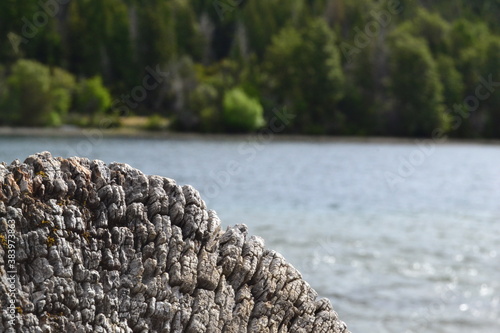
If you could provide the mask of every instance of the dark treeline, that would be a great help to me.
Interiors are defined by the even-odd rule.
[[[284,107],[295,116],[285,129],[288,133],[349,135],[430,136],[445,132],[457,137],[500,137],[500,0],[417,1],[409,0],[157,0],[1,0],[0,5],[0,125],[49,126],[71,123],[88,126],[119,126],[122,117],[133,115],[150,117],[150,127],[167,118],[170,126],[179,130],[215,132],[238,132],[258,129],[273,117],[273,110]]]

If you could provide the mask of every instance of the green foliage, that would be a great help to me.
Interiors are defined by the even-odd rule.
[[[132,7],[137,19],[136,42],[136,50],[141,65],[146,66],[146,65],[153,66],[157,64],[163,64],[169,61],[177,54],[177,50],[175,30],[175,22],[171,7],[169,3],[165,1],[153,0],[147,6],[142,4]]]
[[[0,127],[5,121],[5,110],[6,106],[4,105],[7,100],[8,94],[8,90],[6,79],[6,74],[5,69],[1,64],[0,67]]]
[[[242,21],[246,28],[248,39],[253,50],[259,57],[263,56],[267,47],[271,42],[272,38],[284,27],[288,24],[297,26],[304,22],[305,0],[291,0],[287,1],[271,0],[264,1],[260,0],[256,1],[250,1],[246,4],[243,16]]]
[[[416,15],[413,20],[405,22],[400,29],[404,29],[411,33],[416,37],[422,37],[427,41],[429,48],[433,55],[449,52],[450,44],[449,31],[450,33],[450,24],[446,21],[437,13],[432,13],[423,8],[418,8],[416,11]]]
[[[219,93],[213,85],[208,83],[200,83],[191,93],[189,99],[190,109],[199,112],[200,125],[200,129],[207,132],[215,132],[222,129],[222,119],[219,105],[220,103]]]
[[[301,31],[291,26],[285,28],[278,34],[274,38],[266,53],[266,60],[265,67],[270,78],[269,87],[277,96],[279,103],[288,104],[297,116],[293,125],[295,130],[303,132],[318,133],[336,133],[342,125],[342,116],[335,106],[343,95],[344,76],[340,62],[340,56],[335,43],[335,35],[328,27],[325,21],[321,19],[311,20]]]
[[[457,112],[463,120],[459,128],[454,133],[455,136],[464,137],[479,137],[483,136],[486,127],[493,128],[497,130],[487,130],[491,133],[496,131],[498,134],[499,123],[488,123],[492,119],[489,113],[494,112],[488,105],[495,102],[495,94],[492,94],[486,101],[482,101],[476,110],[469,112],[467,107],[463,104],[465,98],[476,96],[476,90],[482,79],[490,74],[495,74],[495,69],[485,64],[495,62],[499,55],[492,55],[489,51],[491,41],[495,39],[491,34],[487,26],[484,24],[472,22],[468,20],[462,19],[455,22],[452,28],[451,36],[456,66],[461,75],[464,88],[463,95],[454,109],[467,109],[461,113]],[[500,138],[500,133],[495,136]]]
[[[189,97],[191,93],[196,87],[196,70],[192,60],[190,57],[183,57],[172,63],[168,85],[169,98],[172,102],[171,108],[174,118],[173,125],[176,129],[185,130],[192,130],[196,127],[198,120],[194,111],[189,108]]]
[[[75,103],[76,111],[81,114],[88,116],[92,118],[96,116],[102,116],[109,108],[111,104],[111,97],[109,91],[103,86],[102,79],[98,76],[83,80],[78,83],[76,90]]]
[[[265,124],[263,117],[263,109],[259,101],[253,98],[250,98],[241,88],[235,88],[225,92],[223,103],[223,120],[227,130],[231,132],[245,132],[255,130],[261,127]]]
[[[61,68],[55,67],[56,68],[51,68],[51,74],[52,78],[51,85],[52,89],[63,89],[68,91],[72,93],[76,86],[76,82],[75,78],[72,74],[65,70]]]
[[[165,118],[160,115],[156,114],[152,115],[153,116],[148,117],[147,121],[145,125],[145,129],[151,131],[160,131],[165,129],[167,125],[167,122]]]
[[[5,82],[5,91],[0,102],[0,114],[3,123],[9,125],[42,126],[47,126],[58,125],[51,122],[53,109],[53,95],[50,90],[51,86],[51,81],[50,72],[48,68],[37,62],[29,60],[19,60],[12,68],[12,72]]]
[[[74,92],[76,87],[76,81],[74,76],[68,72],[60,68],[54,68],[52,71],[51,90],[53,101],[53,111],[55,111],[51,113],[51,122],[54,124],[61,125],[71,106]]]
[[[443,104],[443,87],[439,77],[436,64],[426,43],[423,39],[414,37],[404,32],[397,31],[391,36],[390,83],[390,90],[393,98],[392,123],[389,128],[390,133],[397,135],[430,136],[437,129],[446,131],[449,125]]]
[[[200,83],[192,92],[190,95],[190,107],[193,109],[201,109],[206,106],[214,106],[217,102],[218,92],[214,86],[208,83]]]
[[[194,60],[201,61],[203,56],[203,52],[204,38],[197,23],[197,19],[192,7],[189,2],[180,0],[174,0],[172,3],[172,12],[175,19],[174,27],[177,47],[177,52],[183,54],[190,54]]]
[[[2,92],[0,96],[0,112],[4,123],[8,125],[47,126],[57,126],[62,125],[64,119],[70,108],[72,101],[72,96],[75,86],[75,77],[68,72],[60,68],[55,67],[51,69],[37,62],[29,60],[20,60],[12,67],[12,72],[8,78],[0,73],[0,84]]]
[[[385,111],[386,113],[387,89],[383,69],[386,65],[387,60],[383,50],[386,47],[379,41],[375,41],[373,44],[361,50],[357,56],[353,57],[352,61],[345,72],[346,79],[345,84],[345,94],[339,103],[339,107],[345,116],[345,122],[344,133],[348,134],[363,135],[379,135],[384,134],[384,121],[386,120]]]
[[[485,51],[485,56],[483,66],[483,79],[489,81],[490,78],[497,83],[495,88],[483,86],[480,97],[476,92],[477,97],[480,99],[485,117],[484,123],[481,134],[486,137],[491,138],[500,138],[500,88],[498,82],[500,82],[500,37],[491,37],[488,42]]]
[[[443,101],[445,105],[449,108],[451,108],[453,104],[460,103],[463,98],[464,91],[465,87],[464,86],[462,74],[456,69],[455,61],[450,57],[445,55],[441,55],[436,59],[437,71],[438,71],[440,80],[443,86]]]
[[[223,99],[226,92],[238,86],[243,89],[248,96],[257,99],[259,98],[250,87],[249,81],[241,81],[246,73],[241,73],[236,62],[229,60],[225,60],[210,66],[196,65],[194,68],[196,75],[196,81],[194,87],[189,91],[186,108],[180,110],[186,119],[188,113],[192,120],[193,128],[207,132],[221,132],[225,130],[225,126],[223,114]],[[176,122],[179,123],[179,118]]]
[[[488,38],[490,33],[487,25],[481,22],[473,22],[469,20],[461,18],[456,21],[452,24],[450,32],[451,54],[457,55],[463,50],[473,47],[479,42],[481,42]]]
[[[23,37],[23,26],[24,26],[23,17],[30,19],[37,10],[37,4],[35,1],[27,0],[5,0],[0,2],[0,63],[6,63],[13,64],[20,56],[24,56],[33,49],[35,43],[26,43],[22,40],[29,40]],[[26,29],[24,31],[30,34],[35,31],[33,31]],[[35,54],[29,54],[34,58],[35,58]]]
[[[159,115],[167,117],[178,130],[219,132],[229,129],[224,112],[224,101],[235,88],[264,107],[264,117],[271,118],[273,108],[287,105],[296,116],[285,131],[297,133],[357,135],[430,135],[433,127],[448,127],[444,106],[451,111],[453,135],[460,137],[500,137],[499,94],[495,91],[473,111],[462,114],[460,126],[455,121],[467,96],[475,96],[478,84],[491,74],[494,82],[500,81],[498,41],[500,37],[500,2],[496,0],[419,1],[415,0],[384,1],[374,0],[254,0],[250,1],[162,0],[91,0],[51,2],[55,7],[31,0],[2,0],[0,6],[0,124],[34,126],[57,125],[70,121],[82,125],[96,125],[109,107],[109,91],[120,100],[142,86],[147,92],[146,98],[133,107],[135,113],[145,116]],[[159,68],[170,73],[168,79],[153,73]],[[74,77],[83,78],[102,77],[102,83],[98,79],[82,80],[76,85]],[[354,51],[347,57],[341,56],[347,45]],[[159,118],[151,117],[153,128]],[[403,8],[402,12],[394,12],[394,7]]]
[[[66,56],[70,69],[80,76],[89,77],[97,75],[102,76],[107,83],[113,82],[115,86],[124,89],[128,86],[123,84],[133,84],[137,74],[137,68],[134,63],[133,41],[138,36],[131,36],[134,32],[129,21],[129,10],[126,3],[121,0],[87,0],[85,1],[71,1],[68,5],[66,17],[61,23],[72,37],[66,39]]]

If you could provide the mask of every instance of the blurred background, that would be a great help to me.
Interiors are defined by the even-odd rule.
[[[0,161],[10,162],[44,150],[63,157],[77,156],[128,163],[148,174],[157,174],[197,188],[210,209],[216,210],[225,226],[242,223],[266,240],[266,246],[282,253],[322,297],[328,297],[351,331],[404,332],[489,333],[500,327],[500,168],[500,104],[500,0],[465,1],[279,0],[170,0],[141,2],[133,0],[3,0],[0,4]]]
[[[199,0],[151,0],[146,3],[132,0],[4,0],[0,5],[0,126],[59,126],[65,123],[80,126],[123,127],[209,132],[241,132],[255,130],[271,119],[273,108],[287,105],[296,116],[286,129],[287,133],[349,135],[428,136],[437,128],[461,138],[500,137],[500,94],[493,92],[500,88],[500,5],[498,0],[415,1],[409,0],[291,0],[287,1]]]

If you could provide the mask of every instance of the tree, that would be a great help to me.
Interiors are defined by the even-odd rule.
[[[424,8],[417,8],[414,19],[410,21],[407,21],[401,25],[398,29],[405,30],[414,36],[424,38],[427,42],[430,50],[435,57],[438,54],[444,54],[449,52],[450,44],[450,38],[449,34],[451,29],[450,24],[446,21],[437,13],[432,13]]]
[[[201,61],[203,54],[203,48],[205,41],[198,25],[196,16],[190,3],[185,1],[175,0],[172,3],[171,8],[174,20],[174,25],[176,41],[176,47],[178,55],[189,55],[196,61]]]
[[[259,101],[246,95],[244,91],[240,88],[235,88],[225,92],[223,103],[223,119],[227,131],[234,132],[245,132],[257,129],[264,125],[263,113],[263,109]]]
[[[482,135],[491,138],[500,138],[500,88],[498,82],[495,87],[489,87],[483,86],[483,95],[486,90],[489,94],[482,96],[477,96],[482,104],[481,106],[486,114],[486,118]],[[489,40],[485,52],[485,61],[483,65],[483,79],[487,81],[491,80],[496,82],[500,81],[500,37],[492,36]]]
[[[340,63],[340,56],[335,43],[335,36],[323,19],[316,19],[311,21],[301,30],[289,26],[284,28],[273,39],[272,43],[266,51],[265,66],[269,81],[269,88],[277,97],[277,102],[281,104],[288,104],[297,115],[292,126],[295,131],[313,133],[338,133],[342,127],[342,115],[336,107],[337,103],[343,95],[344,77]]]
[[[387,106],[387,97],[388,55],[386,44],[384,38],[378,38],[365,48],[360,49],[360,53],[353,57],[351,62],[345,66],[345,94],[339,103],[339,107],[345,116],[345,128],[344,133],[351,135],[383,135],[385,129]]]
[[[272,41],[273,37],[284,27],[288,25],[297,26],[304,22],[307,11],[304,0],[290,0],[286,1],[274,0],[257,0],[255,1],[248,1],[245,5],[242,15],[242,22],[246,30],[251,50],[261,59],[264,55],[266,49]]]
[[[88,0],[84,1],[72,1],[69,5],[68,23],[69,43],[69,61],[71,71],[81,76],[87,77],[98,75],[104,77],[104,81],[113,87],[124,89],[127,85],[120,87],[120,83],[133,84],[139,74],[133,58],[134,53],[132,49],[127,6],[120,0]],[[145,7],[152,8],[151,4]],[[156,20],[150,23],[152,24],[158,21]]]
[[[444,55],[440,55],[436,60],[437,70],[439,74],[439,78],[443,86],[443,102],[447,108],[451,108],[454,104],[459,103],[463,100],[464,96],[464,88],[463,77],[461,73],[457,70],[454,59],[448,56]]]
[[[34,61],[26,60],[19,60],[12,68],[12,74],[8,77],[6,87],[6,93],[2,102],[2,118],[6,124],[13,125],[40,126],[49,125],[49,116],[51,109],[50,76],[49,69],[41,64]]]
[[[96,117],[102,116],[109,108],[111,104],[111,97],[107,89],[103,85],[101,77],[96,76],[91,78],[82,80],[78,84],[76,91],[75,105],[77,112],[87,116],[96,121]]]
[[[72,104],[74,92],[76,87],[76,81],[74,76],[65,70],[56,67],[51,70],[51,84],[50,88],[53,102],[52,105],[53,112],[51,114],[52,119],[51,122],[56,125],[62,125],[63,121],[69,110]]]
[[[482,22],[473,22],[463,18],[461,18],[453,22],[451,26],[450,35],[451,53],[457,55],[463,50],[473,47],[479,42],[486,40],[490,34],[488,27]]]
[[[177,125],[184,129],[196,129],[211,132],[223,132],[226,126],[224,122],[223,107],[223,99],[227,92],[237,87],[244,91],[247,96],[259,100],[259,99],[242,79],[246,71],[241,69],[237,62],[227,59],[209,66],[197,65],[193,67],[195,74],[195,78],[188,76],[181,78],[175,77],[172,81],[173,88],[177,87],[174,94],[177,100],[175,104],[179,106],[179,98],[186,95],[188,99],[186,104],[182,103],[185,107],[177,107]],[[183,93],[180,89],[184,85]]]
[[[467,105],[463,103],[470,95],[472,99],[476,94],[476,89],[480,81],[482,76],[487,75],[484,65],[486,62],[488,46],[491,39],[491,35],[487,27],[484,23],[478,23],[463,19],[459,19],[453,25],[450,35],[453,55],[456,67],[463,79],[463,85],[464,87],[462,97],[454,104],[452,109],[454,118],[460,117],[461,122],[454,134],[461,137],[481,137],[487,117],[484,111],[484,102],[481,106]],[[498,56],[493,57],[498,58]]]
[[[8,115],[8,111],[9,105],[7,105],[8,97],[8,90],[7,81],[6,83],[7,78],[5,69],[1,64],[0,67],[0,126],[3,125],[7,125],[10,119],[7,119]]]
[[[39,29],[32,23],[33,14],[37,11],[38,7],[36,2],[31,0],[4,0],[0,2],[0,63],[4,63],[8,62],[10,64],[16,61],[20,57],[33,49],[33,43],[30,41],[38,35]],[[36,57],[36,55],[31,54],[31,56]]]
[[[9,110],[16,109],[15,102],[21,100],[15,86],[26,83],[12,78],[13,67],[19,59],[31,59],[49,68],[51,111],[37,110],[36,114],[47,113],[38,120],[31,119],[27,122],[59,124],[65,120],[67,108],[76,106],[74,88],[56,83],[74,75],[80,78],[102,76],[103,85],[116,96],[126,96],[138,86],[148,85],[147,94],[133,112],[146,116],[156,113],[173,118],[170,123],[182,130],[224,131],[223,100],[226,92],[236,87],[263,104],[265,119],[274,108],[286,104],[296,116],[285,130],[299,133],[375,135],[422,133],[439,122],[441,112],[426,106],[447,105],[452,121],[458,116],[463,118],[462,124],[452,123],[453,135],[464,137],[496,136],[497,110],[500,103],[493,94],[474,111],[465,110],[464,99],[475,94],[476,86],[491,73],[495,76],[498,56],[495,39],[500,38],[500,0],[460,0],[453,2],[426,0],[379,1],[375,0],[190,0],[89,0],[69,1],[1,0],[0,5],[0,64],[4,69],[0,98]],[[150,80],[151,68],[169,71],[169,78],[154,83]],[[422,85],[405,92],[395,82],[407,83],[416,82]],[[13,114],[1,121],[22,124],[20,116]],[[416,67],[428,74],[414,78]],[[401,41],[409,41],[416,49],[412,51]],[[415,109],[427,111],[415,118]],[[438,89],[432,94],[426,85],[434,86]],[[403,119],[407,122],[404,129],[398,126]],[[417,98],[420,90],[425,97]]]
[[[449,122],[443,104],[443,87],[439,79],[439,75],[436,64],[424,39],[414,37],[403,31],[394,31],[389,40],[391,53],[390,62],[390,89],[392,100],[392,108],[388,131],[391,134],[409,136],[431,136],[435,130],[448,131]]]
[[[153,66],[157,64],[163,65],[169,62],[177,53],[175,25],[175,20],[169,2],[157,0],[153,0],[146,6],[141,4],[138,8],[138,34],[137,45],[139,56],[139,63],[142,68],[146,66]]]
[[[220,108],[219,97],[219,93],[215,87],[211,84],[206,82],[200,82],[197,86],[190,94],[189,99],[189,108],[194,112],[199,114],[200,129],[209,132],[215,132],[221,130],[222,121],[219,110]]]

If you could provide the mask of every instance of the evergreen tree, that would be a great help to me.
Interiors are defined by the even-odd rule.
[[[276,34],[284,27],[288,24],[298,27],[304,23],[305,14],[304,11],[306,10],[304,0],[291,0],[287,1],[271,0],[257,0],[246,3],[242,14],[242,20],[248,35],[249,44],[251,45],[251,50],[259,57],[263,56],[274,35]]]
[[[444,55],[440,55],[436,60],[437,69],[438,71],[440,80],[443,86],[443,102],[447,108],[451,108],[454,104],[459,103],[463,100],[464,96],[464,88],[463,77],[461,73],[457,70],[454,59],[449,56]]]
[[[500,82],[500,37],[495,36],[489,39],[485,52],[485,60],[483,66],[483,75],[479,83],[482,87],[479,95],[476,86],[475,95],[482,104],[481,106],[486,115],[485,126],[482,135],[491,138],[500,138],[500,84],[497,82]]]
[[[300,31],[290,26],[286,27],[274,37],[272,43],[266,52],[266,66],[270,81],[270,89],[276,94],[279,103],[289,104],[297,116],[293,125],[295,131],[314,133],[338,133],[342,125],[342,117],[336,106],[343,93],[344,76],[340,64],[340,56],[335,43],[335,36],[323,19],[316,19],[311,21]]]
[[[40,29],[33,19],[34,15],[39,9],[36,2],[31,0],[5,0],[0,2],[0,63],[12,63],[19,58],[29,53],[32,57],[36,57],[33,53],[34,43],[31,41],[38,36]]]
[[[444,20],[438,13],[432,13],[423,8],[418,8],[416,11],[416,15],[413,20],[404,22],[399,28],[401,30],[405,30],[417,37],[422,37],[427,41],[429,48],[433,55],[441,54],[445,54],[449,52],[450,44],[450,36],[449,38],[450,27],[449,23]]]
[[[414,37],[403,31],[396,31],[391,35],[390,46],[391,51],[390,62],[390,90],[392,98],[392,112],[388,130],[390,134],[409,136],[431,136],[436,130],[447,131],[449,125],[443,104],[443,87],[440,81],[437,66],[425,41],[421,38]]]
[[[490,75],[497,75],[500,3],[496,0],[460,1],[452,2],[421,0],[378,1],[374,0],[266,0],[152,0],[145,2],[134,0],[97,0],[59,1],[5,0],[0,3],[0,64],[3,68],[2,99],[3,103],[14,103],[21,94],[14,86],[31,85],[23,82],[48,65],[51,112],[39,111],[46,119],[34,122],[49,124],[61,123],[73,95],[71,88],[60,88],[55,82],[64,77],[102,77],[104,85],[121,101],[148,77],[151,68],[168,71],[173,75],[156,86],[133,112],[143,115],[159,114],[177,119],[171,122],[183,129],[224,131],[223,100],[228,91],[237,88],[263,105],[268,114],[277,105],[288,104],[297,116],[288,130],[303,133],[428,135],[429,128],[446,125],[443,104],[448,108],[454,135],[462,137],[497,136],[499,94],[493,93],[476,108],[473,98],[480,83]],[[33,59],[35,63],[19,65],[18,59]],[[70,72],[63,75],[61,67]]]

